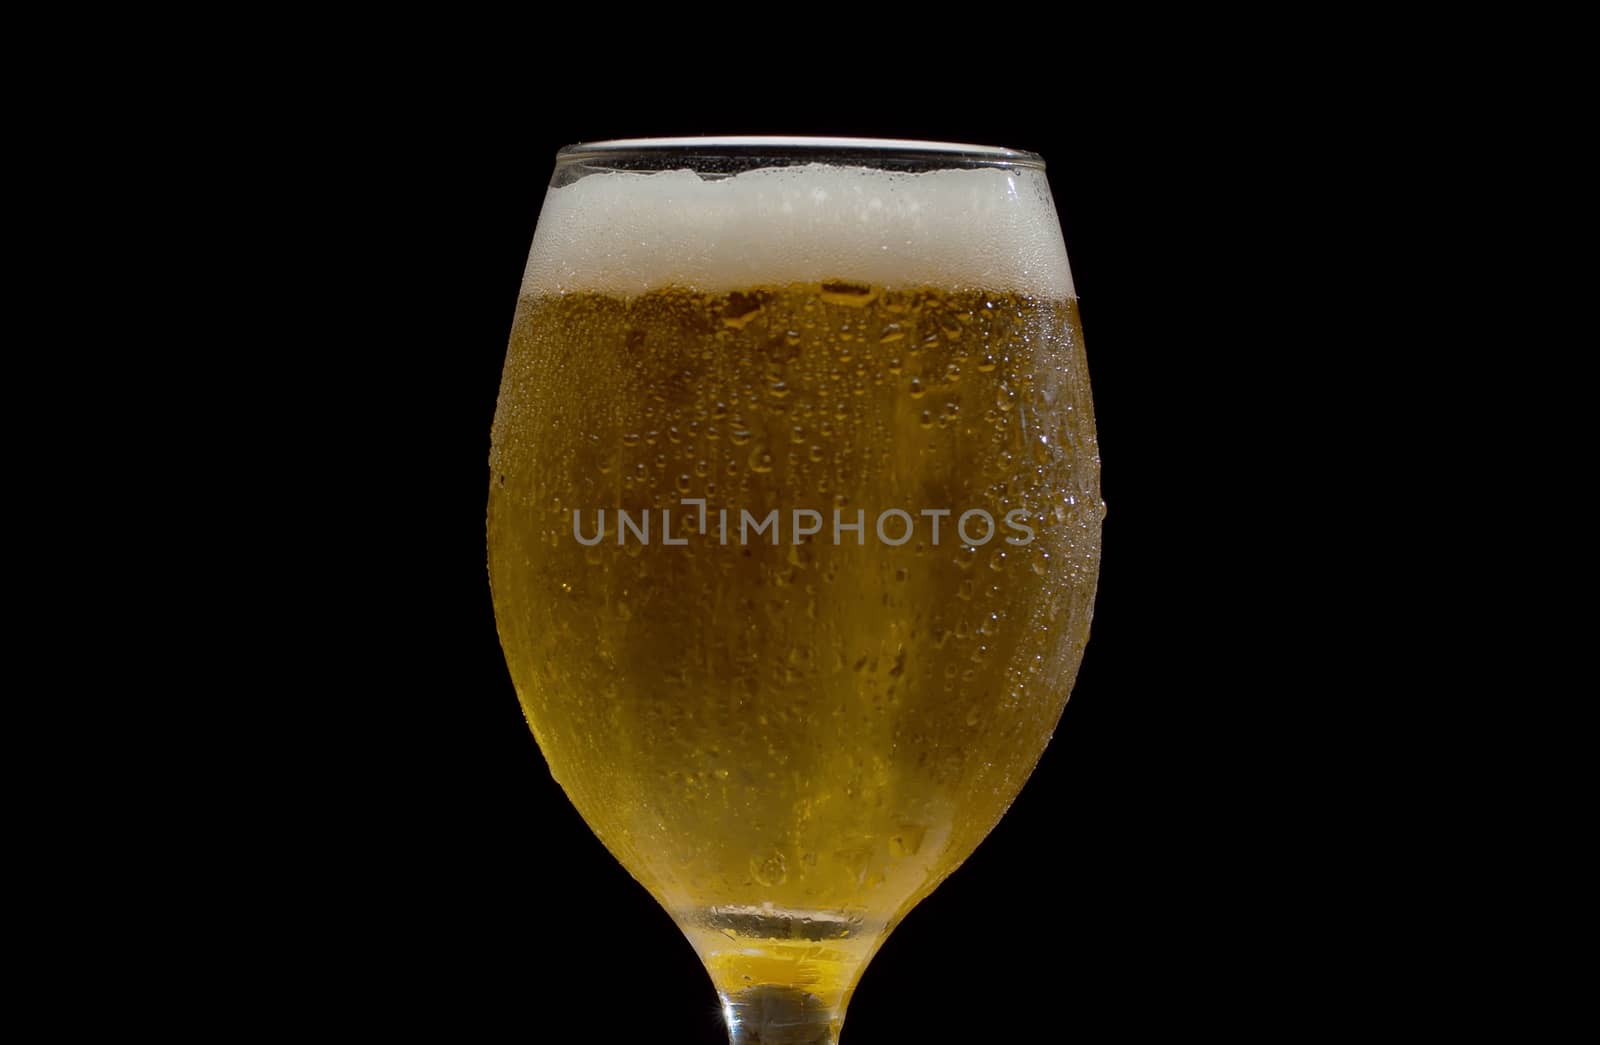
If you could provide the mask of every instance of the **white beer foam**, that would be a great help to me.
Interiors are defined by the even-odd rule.
[[[1016,292],[1056,300],[1075,296],[1064,244],[1043,171],[1030,168],[952,169],[913,173],[815,164],[750,170],[733,177],[705,179],[688,170],[653,173],[613,172],[593,174],[547,193],[524,276],[524,295],[587,291],[630,296],[673,284],[713,293],[754,286],[842,279],[889,287],[931,286]]]

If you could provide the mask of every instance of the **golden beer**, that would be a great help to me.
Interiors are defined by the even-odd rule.
[[[918,279],[961,274],[905,263],[905,281],[863,279],[842,260],[838,272],[797,262],[793,279],[692,287],[665,273],[585,273],[569,263],[562,280],[531,277],[517,311],[493,433],[488,531],[491,581],[500,636],[523,709],[556,779],[603,842],[684,928],[728,1005],[775,1027],[816,1023],[834,1035],[852,987],[890,928],[970,854],[1012,801],[1043,751],[1066,700],[1087,639],[1099,556],[1101,505],[1093,417],[1076,302],[1023,279]]]

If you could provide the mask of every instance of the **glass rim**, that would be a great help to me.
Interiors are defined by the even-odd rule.
[[[556,158],[557,169],[572,164],[603,163],[625,157],[664,159],[670,157],[726,157],[732,159],[782,158],[791,161],[835,162],[852,160],[974,164],[985,166],[1045,169],[1045,160],[1037,153],[997,146],[927,140],[851,137],[738,135],[608,139],[576,143],[559,149]]]

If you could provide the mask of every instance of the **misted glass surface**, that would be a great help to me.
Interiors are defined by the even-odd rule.
[[[603,843],[674,917],[706,964],[737,1042],[835,1042],[854,983],[893,925],[971,853],[1018,793],[1057,725],[1089,634],[1103,512],[1089,384],[1072,280],[1041,162],[1032,155],[955,147],[725,140],[588,147],[565,152],[540,219],[509,346],[493,433],[488,525],[490,574],[500,636],[524,712],[556,779]]]

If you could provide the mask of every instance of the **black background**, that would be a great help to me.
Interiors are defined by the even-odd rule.
[[[1284,772],[1312,731],[1301,670],[1290,668],[1297,610],[1279,596],[1302,581],[1274,536],[1295,509],[1274,495],[1284,450],[1275,434],[1297,375],[1277,360],[1305,334],[1273,295],[1291,261],[1272,250],[1278,187],[1300,161],[1261,141],[1262,124],[1218,120],[1218,98],[1169,93],[1146,101],[1114,84],[1039,81],[1025,89],[1003,82],[918,86],[862,106],[824,97],[782,104],[732,86],[656,87],[609,104],[553,82],[519,95],[459,83],[335,99],[289,167],[316,200],[304,278],[283,292],[325,309],[296,364],[314,383],[296,407],[331,422],[285,519],[316,553],[286,645],[312,654],[268,710],[296,740],[278,778],[303,812],[281,874],[295,886],[309,982],[355,1006],[355,1019],[456,1032],[523,1026],[538,1040],[721,1042],[717,1000],[691,949],[669,919],[597,842],[552,780],[522,717],[498,647],[487,584],[484,534],[489,428],[521,272],[557,148],[575,141],[653,135],[776,133],[928,138],[1005,145],[1044,154],[1081,302],[1109,508],[1095,624],[1075,690],[1045,757],[1007,816],[967,863],[901,924],[869,968],[850,1007],[844,1042],[998,1041],[1236,1023],[1244,997],[1259,1015],[1293,976],[1280,963],[1276,901],[1310,855],[1293,839],[1303,810]]]

